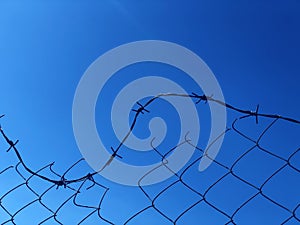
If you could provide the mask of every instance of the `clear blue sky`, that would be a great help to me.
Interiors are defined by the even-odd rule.
[[[20,139],[19,147],[26,162],[36,169],[55,160],[57,170],[62,172],[72,163],[81,157],[73,135],[72,124],[72,105],[75,89],[83,73],[94,60],[107,51],[119,45],[138,40],[153,39],[169,41],[185,46],[200,56],[208,65],[214,73],[220,84],[227,102],[241,108],[255,110],[256,105],[260,104],[262,112],[280,114],[300,119],[299,98],[300,69],[299,65],[300,39],[300,2],[296,0],[282,1],[273,0],[265,1],[232,1],[215,0],[185,1],[126,1],[109,0],[65,1],[23,1],[1,0],[0,6],[0,114],[7,114],[1,123],[12,137]],[[107,181],[102,181],[113,186],[116,194],[121,193],[119,198],[111,198],[121,208],[130,203],[133,208],[136,202],[124,194],[128,187],[117,187]],[[199,219],[193,214],[187,224],[198,224]],[[124,211],[124,215],[114,219],[118,224],[125,220],[126,216]],[[156,217],[149,217],[153,221],[143,224],[164,224],[156,221]],[[107,217],[113,217],[115,210],[105,211]],[[143,200],[139,200],[140,193],[135,196],[137,203],[142,205]],[[211,224],[223,224],[222,220]],[[121,82],[116,78],[116,87]],[[97,105],[97,110],[106,107]],[[296,183],[299,188],[299,175]],[[107,145],[112,145],[108,138]],[[115,142],[115,136],[110,141]],[[299,144],[293,138],[294,144]],[[95,118],[101,122],[102,118]],[[275,145],[278,140],[273,140]],[[111,88],[115,88],[113,83]]]

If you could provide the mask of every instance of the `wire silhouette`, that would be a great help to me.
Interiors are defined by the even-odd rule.
[[[132,110],[135,114],[129,130],[116,148],[111,147],[112,155],[99,171],[90,172],[83,176],[73,179],[67,179],[69,173],[86,161],[81,159],[74,163],[62,174],[57,173],[53,168],[54,162],[34,171],[23,159],[17,147],[18,141],[11,140],[0,125],[0,131],[4,140],[8,145],[6,152],[13,151],[18,161],[14,164],[3,167],[0,164],[0,182],[7,180],[11,173],[21,181],[0,194],[0,212],[5,216],[0,218],[0,224],[25,224],[29,222],[17,218],[29,208],[38,205],[44,216],[38,220],[37,224],[67,224],[64,220],[65,208],[72,206],[82,211],[76,224],[90,224],[89,220],[95,218],[105,224],[117,224],[115,218],[107,218],[101,214],[103,209],[115,211],[105,201],[110,195],[110,188],[99,179],[98,173],[107,168],[116,156],[122,160],[120,152],[126,141],[133,131],[137,123],[137,119],[146,112],[150,113],[149,107],[153,102],[162,97],[193,98],[196,105],[202,102],[206,103],[210,101],[223,106],[239,114],[226,130],[217,137],[206,149],[202,149],[190,139],[188,133],[180,144],[165,152],[161,152],[153,143],[154,138],[150,144],[153,150],[160,159],[160,164],[155,168],[145,174],[138,182],[138,189],[149,203],[126,218],[121,224],[138,224],[139,218],[151,210],[167,224],[185,224],[184,220],[198,207],[206,207],[224,219],[219,224],[244,224],[240,220],[238,215],[257,200],[262,199],[287,215],[282,219],[278,219],[278,224],[300,223],[300,198],[293,207],[280,201],[268,192],[267,188],[275,178],[285,174],[287,169],[300,176],[300,169],[295,160],[300,151],[300,146],[288,155],[284,157],[276,152],[265,148],[261,143],[264,138],[279,121],[299,126],[300,121],[295,119],[274,114],[259,113],[259,104],[254,111],[241,109],[216,99],[211,96],[199,95],[195,93],[189,94],[163,93],[152,98],[144,104],[137,102],[138,108]],[[249,157],[254,152],[258,152],[278,161],[281,165],[275,169],[259,184],[248,179],[243,175],[239,174],[239,165]],[[243,152],[239,153],[238,157],[231,163],[211,158],[209,154],[209,150],[219,138],[228,133],[233,133],[251,145]],[[221,206],[214,201],[211,196],[217,195],[215,189],[223,185],[227,179],[232,179],[237,183],[241,183],[250,190],[251,194],[231,210],[226,206]],[[215,167],[222,171],[222,175],[215,179],[203,190],[194,186],[190,181],[189,174],[203,157],[207,157],[211,159]],[[194,196],[193,201],[183,208],[175,216],[168,213],[164,207],[160,205],[159,201],[167,196],[169,191],[179,186]],[[190,161],[183,169],[176,173],[168,165],[167,157],[180,146],[188,145],[193,147],[198,151],[198,156]],[[153,195],[143,185],[143,181],[153,173],[163,167],[173,174],[171,181],[157,193]],[[261,119],[268,119],[268,124],[263,128],[258,137],[254,138],[239,127],[240,123],[255,117],[255,124],[259,124]],[[26,195],[31,195],[31,200],[13,211],[6,200],[16,192],[26,189]],[[65,198],[57,203],[55,208],[45,201],[52,191],[56,192],[63,191]],[[91,204],[80,197],[92,190],[96,190],[99,194],[96,204]],[[32,185],[34,179],[42,183],[45,188],[42,192]],[[5,117],[1,114],[0,118]]]

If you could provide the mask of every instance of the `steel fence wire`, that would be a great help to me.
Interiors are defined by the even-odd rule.
[[[111,147],[112,153],[110,158],[100,171],[87,171],[84,175],[70,179],[72,172],[86,165],[85,159],[80,159],[72,164],[64,173],[58,173],[55,169],[54,162],[37,169],[31,168],[30,163],[23,160],[22,155],[23,149],[18,149],[18,140],[15,141],[9,137],[14,132],[5,130],[5,125],[0,128],[2,137],[7,149],[0,149],[0,224],[15,224],[19,225],[36,224],[152,224],[149,220],[154,217],[161,224],[269,224],[270,218],[278,224],[300,224],[300,146],[299,141],[300,121],[296,119],[273,114],[264,114],[259,111],[259,105],[254,111],[241,109],[208,96],[193,93],[189,95],[167,93],[155,96],[143,104],[138,102],[133,110],[134,116],[130,129],[126,135],[116,148]],[[180,143],[167,151],[154,146],[153,141],[149,143],[161,163],[142,177],[134,191],[138,192],[143,201],[131,209],[124,210],[128,215],[120,217],[118,209],[123,206],[115,206],[109,203],[115,193],[109,183],[104,181],[98,173],[107,168],[114,159],[122,160],[122,148],[129,136],[137,125],[139,117],[146,113],[151,113],[151,104],[159,98],[169,96],[184,98],[192,98],[196,104],[209,101],[222,105],[234,114],[234,118],[228,126],[205,150],[191,140],[188,132]],[[167,157],[180,146],[185,146],[189,145],[195,148],[196,152],[186,166],[178,172],[174,172],[168,165]],[[143,182],[161,168],[173,174],[171,178],[159,184],[144,186]],[[219,138],[226,135],[225,142],[217,158],[210,158],[209,150]],[[197,171],[199,162],[205,156],[212,160],[211,166],[206,170],[201,172]],[[281,146],[273,146],[272,139],[280,140]],[[179,200],[178,195],[186,196],[184,200]],[[296,138],[285,140],[288,135]],[[4,119],[2,114],[1,119],[3,125]]]

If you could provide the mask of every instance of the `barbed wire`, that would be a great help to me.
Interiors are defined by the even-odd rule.
[[[259,113],[259,104],[254,111],[237,108],[227,103],[215,99],[211,96],[199,95],[195,93],[189,94],[163,93],[152,98],[144,104],[137,102],[138,108],[131,110],[135,113],[129,131],[115,148],[111,147],[112,155],[99,171],[92,172],[74,179],[67,179],[69,173],[86,161],[81,159],[74,163],[62,174],[57,173],[53,168],[54,163],[49,164],[37,170],[33,170],[23,159],[17,147],[18,140],[12,141],[0,125],[0,131],[5,141],[8,145],[6,152],[13,150],[17,158],[17,162],[0,169],[0,180],[14,179],[8,174],[13,173],[14,178],[22,180],[0,195],[0,207],[4,216],[3,220],[0,213],[0,224],[28,224],[28,221],[21,220],[21,216],[29,207],[36,206],[44,213],[36,213],[41,215],[37,224],[70,224],[64,221],[64,209],[72,207],[82,211],[76,216],[80,217],[75,224],[89,224],[89,220],[95,219],[106,224],[116,224],[117,218],[108,218],[102,215],[102,209],[115,211],[106,204],[102,203],[109,197],[110,187],[99,180],[98,173],[109,167],[116,156],[122,160],[120,151],[136,126],[138,117],[145,113],[150,113],[150,105],[158,99],[164,97],[193,98],[196,104],[203,102],[213,102],[240,114],[223,133],[218,136],[206,149],[202,149],[190,139],[188,133],[183,141],[168,151],[163,153],[151,143],[152,149],[161,160],[160,165],[145,174],[138,182],[138,188],[150,204],[127,216],[127,220],[119,224],[137,224],[140,217],[150,211],[154,210],[155,214],[168,224],[178,224],[186,219],[193,210],[200,206],[207,207],[222,218],[218,224],[246,224],[238,221],[238,214],[258,199],[262,199],[282,211],[286,216],[277,224],[300,223],[300,199],[296,199],[296,204],[292,207],[269,195],[265,188],[277,177],[287,169],[296,173],[295,178],[296,182],[300,177],[300,169],[295,160],[300,151],[300,145],[287,156],[283,156],[262,146],[261,141],[279,121],[299,125],[300,121],[295,119],[274,114]],[[278,161],[282,164],[275,169],[259,184],[250,180],[238,173],[238,165],[254,152],[259,152]],[[209,154],[210,149],[220,137],[231,132],[251,145],[231,163],[225,162],[211,158]],[[215,194],[215,190],[228,179],[233,179],[237,183],[241,183],[253,193],[237,205],[231,211],[215,203],[210,196]],[[222,175],[214,180],[203,191],[193,186],[187,174],[194,170],[195,165],[204,157],[209,158],[215,167],[222,171]],[[169,191],[179,186],[195,198],[184,208],[175,216],[167,212],[158,202],[167,195]],[[168,165],[167,156],[179,147],[188,145],[194,147],[198,152],[199,156],[187,164],[183,170],[175,173]],[[169,172],[173,174],[171,183],[162,188],[152,196],[142,182],[162,167],[166,168]],[[239,123],[255,117],[255,124],[259,124],[259,118],[268,120],[269,124],[262,129],[259,136],[255,139],[238,127]],[[20,207],[13,207],[5,200],[23,188],[31,197],[30,201]],[[55,207],[51,207],[45,200],[52,191],[57,192],[62,191],[65,199],[61,201]],[[83,197],[91,190],[97,190],[96,192],[101,194],[97,199],[97,203],[91,204]],[[33,185],[33,179],[37,180],[42,183],[43,190],[39,191]],[[193,177],[200,175],[198,171],[193,173]]]

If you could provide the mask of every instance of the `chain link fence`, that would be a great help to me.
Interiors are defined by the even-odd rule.
[[[254,111],[240,109],[207,96],[194,94],[184,96],[179,94],[162,94],[151,99],[143,105],[139,103],[138,108],[134,110],[135,116],[128,136],[137,124],[137,118],[145,112],[151,111],[151,105],[156,99],[167,95],[192,98],[196,104],[201,102],[212,101],[225,107],[231,112],[233,120],[229,123],[227,128],[219,137],[226,135],[220,152],[209,168],[202,172],[198,172],[198,165],[203,156],[210,158],[209,148],[215,144],[212,142],[205,150],[190,139],[188,132],[179,145],[193,145],[197,150],[190,161],[183,169],[176,173],[169,168],[166,157],[178,147],[177,145],[165,152],[151,144],[153,150],[161,162],[158,167],[148,172],[140,179],[137,187],[128,187],[114,184],[105,180],[96,171],[91,171],[83,158],[72,164],[63,174],[56,172],[53,162],[41,168],[35,169],[30,167],[30,162],[23,161],[22,154],[23,149],[18,149],[18,141],[9,138],[14,132],[5,130],[5,125],[0,129],[3,138],[1,146],[7,145],[7,149],[0,149],[0,223],[21,225],[34,224],[124,224],[132,225],[143,224],[187,224],[191,225],[196,224],[300,224],[300,146],[299,142],[300,124],[298,120],[273,114],[264,114],[259,112],[259,107]],[[161,167],[165,167],[169,172],[174,174],[170,179],[158,184],[143,187],[143,182]],[[112,160],[121,155],[120,151],[126,141],[126,137],[113,152],[111,158],[101,169],[107,168]],[[78,170],[83,175],[79,177]]]

